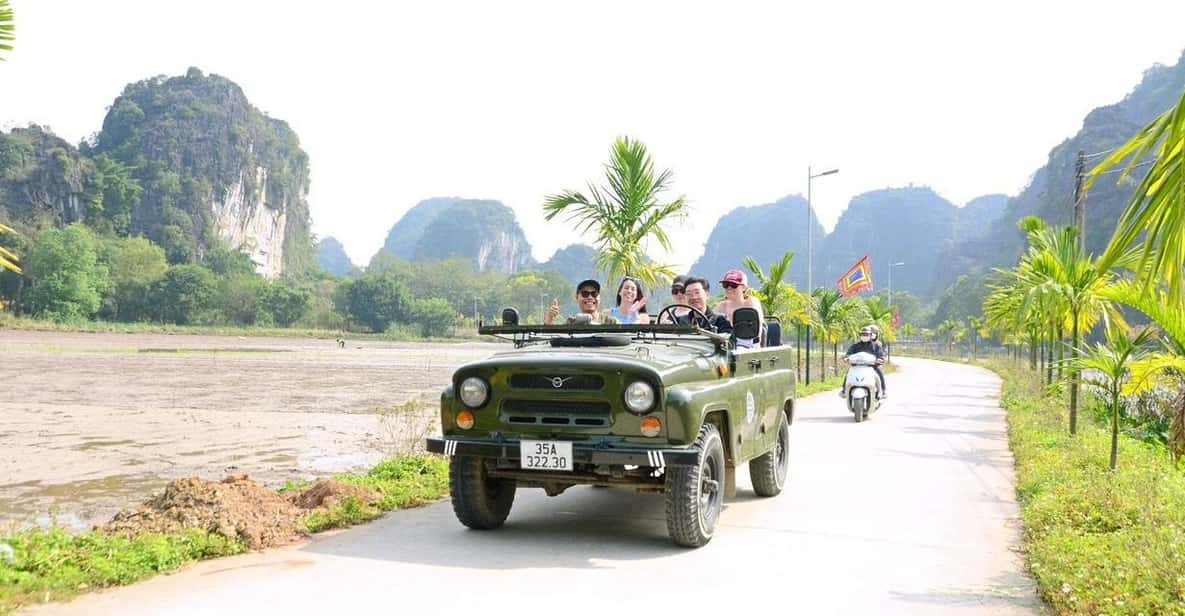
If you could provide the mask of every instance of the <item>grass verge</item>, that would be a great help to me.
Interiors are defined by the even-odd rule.
[[[1106,427],[1092,422],[1089,408],[1080,413],[1079,435],[1069,436],[1065,394],[1048,394],[1037,373],[1002,359],[987,364],[1004,378],[1002,404],[1007,411],[1010,438],[1017,465],[1017,491],[1022,510],[1029,564],[1041,594],[1055,614],[1185,614],[1185,477],[1171,466],[1163,447],[1120,436],[1119,471],[1108,471],[1110,435]]]
[[[242,541],[198,530],[169,535],[145,534],[129,539],[92,531],[74,534],[59,528],[8,531],[0,537],[0,614],[6,614],[24,605],[67,599],[90,590],[129,584],[163,572],[173,571],[195,561],[242,553],[248,549]],[[350,497],[327,511],[317,511],[302,519],[303,530],[314,532],[366,522],[392,510],[417,506],[443,497],[448,492],[448,463],[444,458],[433,456],[402,456],[382,462],[365,474],[342,474],[333,478],[343,482],[370,488],[381,496],[372,506]],[[284,490],[299,486],[290,483]]]
[[[61,323],[52,321],[0,313],[0,329],[81,333],[176,334],[223,336],[312,338],[332,340],[345,337],[349,342],[372,340],[406,342],[463,342],[483,339],[476,332],[457,327],[457,337],[444,338],[419,336],[399,330],[378,334],[372,333],[345,332],[338,330],[249,326],[209,326],[135,322],[78,321]]]

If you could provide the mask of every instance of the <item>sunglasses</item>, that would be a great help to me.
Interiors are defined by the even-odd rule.
[[[734,289],[739,287],[741,285],[734,283],[728,282],[724,282],[723,281],[722,286],[727,289]]]
[[[579,292],[579,293],[582,298],[595,298],[599,296],[599,292],[594,290],[583,290]]]
[[[684,292],[684,288],[682,287],[672,287],[671,290],[671,294],[674,295],[683,294]]]

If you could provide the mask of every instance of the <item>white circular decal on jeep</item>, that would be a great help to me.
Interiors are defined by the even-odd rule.
[[[746,422],[751,423],[755,420],[756,412],[754,395],[750,391],[746,391]]]

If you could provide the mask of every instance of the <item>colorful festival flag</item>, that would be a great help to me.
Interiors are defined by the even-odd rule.
[[[901,324],[900,311],[899,306],[893,306],[893,323],[892,325],[894,329],[899,328]]]
[[[862,291],[873,289],[873,283],[871,275],[871,267],[869,261],[868,256],[864,256],[861,260],[856,263],[838,282],[839,289],[843,297],[850,297]]]

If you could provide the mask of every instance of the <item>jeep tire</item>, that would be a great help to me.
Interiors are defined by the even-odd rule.
[[[455,456],[450,461],[449,477],[451,501],[455,515],[461,523],[472,529],[487,530],[501,526],[507,518],[512,506],[516,489],[516,482],[511,479],[492,479],[487,476],[486,468],[481,458],[469,456]]]
[[[767,453],[753,460],[749,464],[750,478],[756,494],[765,497],[777,496],[782,490],[788,473],[789,459],[789,422],[783,417],[779,423],[775,446]]]
[[[686,547],[701,547],[711,540],[721,513],[725,491],[725,460],[722,439],[714,424],[704,423],[694,445],[699,452],[696,466],[668,467],[666,472],[665,499],[666,520],[669,534],[673,542]]]

